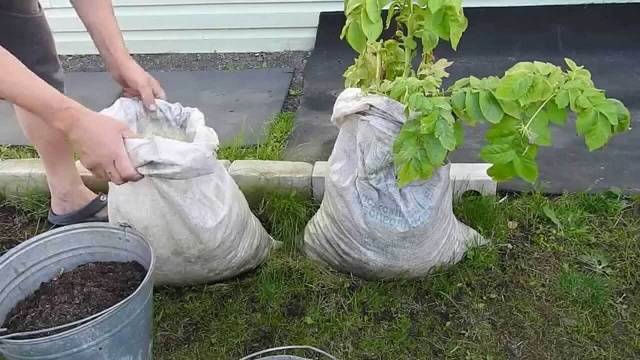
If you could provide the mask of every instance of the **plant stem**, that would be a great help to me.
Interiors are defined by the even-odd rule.
[[[405,70],[403,75],[404,79],[408,77],[411,71],[411,54],[413,50],[408,47],[407,42],[409,39],[413,40],[413,29],[408,24],[412,22],[410,20],[413,16],[413,0],[408,0],[409,6],[409,13],[407,21],[407,35],[405,39],[405,44],[404,48],[405,52]]]
[[[380,53],[381,49],[377,49],[379,50],[376,53],[376,87],[380,87],[382,80],[382,61]]]
[[[556,94],[556,92],[554,92],[550,97],[545,100],[542,104],[536,111],[529,120],[525,126],[525,130],[529,130],[528,129],[532,122],[535,118],[546,105]]]

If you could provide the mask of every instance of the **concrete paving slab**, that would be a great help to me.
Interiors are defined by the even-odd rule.
[[[208,125],[214,127],[223,145],[238,141],[242,144],[251,145],[259,143],[265,138],[265,124],[282,109],[293,74],[291,69],[254,69],[237,71],[187,71],[151,72],[161,82],[167,93],[169,101],[181,103],[186,106],[197,107],[205,114]],[[67,94],[93,110],[100,110],[111,105],[120,94],[120,88],[111,78],[109,74],[104,72],[92,73],[75,72],[66,74]],[[11,105],[3,101],[0,105],[0,144],[11,145],[24,145],[28,143],[22,134]]]
[[[204,113],[208,125],[215,129],[223,145],[237,142],[249,145],[258,144],[264,139],[266,122],[281,111],[284,102],[292,79],[293,73],[291,69],[254,69],[237,71],[193,71],[151,72],[160,81],[167,94],[168,101],[181,103],[186,106],[197,107]]]
[[[109,73],[103,72],[93,72],[89,73],[79,72],[72,72],[65,74],[66,90],[67,95],[93,110],[99,111],[113,103],[121,93],[121,89],[117,83],[113,81]],[[29,143],[24,136],[16,119],[12,106],[8,103],[3,101],[0,105],[0,144],[7,145],[25,145]]]

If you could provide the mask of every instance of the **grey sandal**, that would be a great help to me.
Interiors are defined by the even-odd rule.
[[[98,194],[98,196],[83,208],[67,214],[59,215],[55,214],[50,208],[47,220],[54,226],[65,226],[75,224],[90,222],[108,222],[108,216],[107,211],[108,199],[106,194]]]

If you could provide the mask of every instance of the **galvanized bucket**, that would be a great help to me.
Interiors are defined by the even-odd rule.
[[[86,263],[102,261],[137,261],[149,271],[142,283],[134,293],[111,308],[75,323],[41,331],[3,336],[0,332],[0,353],[8,360],[150,360],[152,356],[152,327],[153,285],[152,276],[155,260],[151,247],[139,233],[126,226],[117,226],[104,223],[89,223],[60,228],[35,237],[19,245],[0,258],[0,325],[17,303],[35,291],[41,284],[53,278],[63,270],[69,270]],[[52,330],[63,331],[53,335],[44,337],[36,336]],[[34,339],[23,339],[28,335],[38,337]]]
[[[327,358],[333,360],[337,360],[336,358],[326,352],[311,346],[284,346],[260,351],[245,357],[239,360],[310,360],[312,359],[289,355],[268,355],[269,354],[273,354],[277,352],[282,352],[294,350],[304,350]],[[264,357],[262,355],[267,355],[269,356]]]

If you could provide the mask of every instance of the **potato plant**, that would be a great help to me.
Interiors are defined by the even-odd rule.
[[[602,148],[616,134],[630,130],[630,112],[619,100],[606,97],[605,92],[595,87],[588,70],[567,59],[564,69],[553,64],[536,61],[517,63],[500,77],[477,78],[472,76],[459,80],[447,89],[442,88],[443,79],[449,76],[447,69],[452,63],[444,59],[435,59],[433,52],[441,41],[448,41],[455,51],[468,24],[459,0],[345,0],[346,23],[341,35],[359,55],[345,73],[346,86],[360,88],[367,93],[387,96],[405,104],[407,119],[394,144],[394,159],[400,186],[430,178],[435,170],[445,164],[448,153],[463,145],[464,125],[473,126],[480,122],[488,124],[487,142],[480,152],[481,158],[492,164],[488,172],[495,180],[501,181],[519,177],[531,183],[538,179],[537,153],[540,146],[550,146],[552,142],[550,125],[563,126],[567,124],[570,112],[575,113],[577,134],[583,138],[590,151]],[[389,39],[381,38],[384,28],[395,28],[395,34]],[[412,65],[416,55],[421,57],[417,69]],[[383,19],[383,8],[388,8],[387,17]]]

